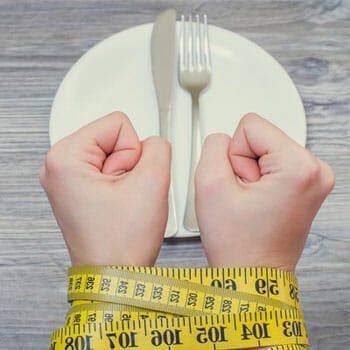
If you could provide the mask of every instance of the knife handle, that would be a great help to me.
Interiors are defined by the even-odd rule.
[[[177,232],[177,223],[176,210],[175,205],[173,188],[172,183],[170,185],[168,197],[168,219],[166,228],[165,235],[166,238],[175,236]]]
[[[173,180],[171,180],[168,196],[168,219],[166,228],[165,233],[166,238],[172,237],[176,235],[178,229],[177,222],[176,208],[175,203],[173,186],[172,184]],[[171,132],[170,128],[171,108],[162,108],[159,110],[160,130],[160,136],[166,139],[171,143]]]

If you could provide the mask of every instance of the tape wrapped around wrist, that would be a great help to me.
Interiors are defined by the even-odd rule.
[[[304,320],[300,305],[297,279],[294,274],[283,270],[268,268],[174,268],[148,267],[110,267],[83,266],[70,268],[68,275],[68,297],[71,307],[66,317],[65,327],[57,330],[51,336],[51,350],[69,350],[148,349],[217,349],[265,348],[277,350],[286,349],[308,349],[308,340]]]

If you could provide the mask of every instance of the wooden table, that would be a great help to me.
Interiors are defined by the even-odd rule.
[[[48,131],[50,108],[57,88],[64,75],[73,63],[92,46],[109,35],[132,26],[152,21],[161,10],[173,6],[181,13],[197,12],[209,14],[211,23],[236,32],[259,44],[276,57],[289,73],[300,91],[306,109],[308,130],[307,147],[318,156],[331,164],[337,176],[336,187],[323,206],[313,224],[305,250],[297,271],[300,281],[303,305],[311,342],[311,349],[350,349],[350,188],[349,184],[350,158],[349,124],[350,114],[350,1],[293,0],[289,1],[227,1],[203,1],[79,0],[0,0],[0,252],[0,349],[48,349],[50,331],[62,325],[67,308],[65,288],[66,272],[69,262],[64,244],[45,195],[38,182],[38,173],[49,145]],[[165,243],[161,251],[158,264],[173,266],[205,266],[205,260],[199,240]]]

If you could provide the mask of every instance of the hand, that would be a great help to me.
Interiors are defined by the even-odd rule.
[[[197,169],[195,182],[196,190],[196,211],[203,244],[210,266],[260,266],[280,268],[293,272],[301,255],[310,226],[321,204],[334,185],[334,176],[330,167],[292,140],[279,129],[257,115],[249,114],[242,119],[233,137],[222,134],[215,134],[208,137],[203,146],[202,155]]]
[[[49,151],[40,173],[40,181],[46,191],[54,213],[65,239],[73,265],[153,265],[157,257],[163,240],[168,213],[168,193],[170,178],[170,164],[171,152],[169,142],[154,136],[141,143],[125,114],[116,112],[92,123],[60,141]]]

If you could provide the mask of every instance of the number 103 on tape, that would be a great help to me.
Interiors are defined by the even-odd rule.
[[[233,269],[112,268],[81,267],[70,270],[68,296],[73,305],[67,316],[66,327],[57,330],[52,334],[51,350],[165,349],[169,350],[234,349],[264,348],[276,350],[298,350],[307,349],[308,341],[303,316],[300,310],[295,277],[287,272],[265,268]],[[208,307],[210,301],[219,307]],[[248,304],[247,308],[241,307]]]

